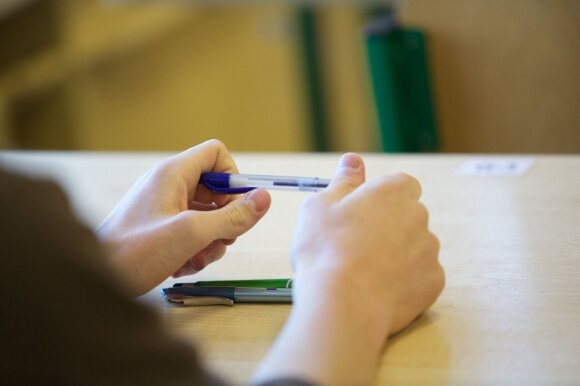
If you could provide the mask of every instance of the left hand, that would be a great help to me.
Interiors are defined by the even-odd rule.
[[[214,171],[219,172],[238,173],[237,167],[224,144],[216,140],[210,140],[189,149],[162,162],[139,179],[99,227],[96,234],[109,250],[114,264],[128,284],[131,291],[136,295],[144,293],[153,288],[172,274],[176,277],[196,273],[225,254],[226,246],[233,243],[235,239],[255,225],[270,208],[270,196],[265,190],[256,190],[240,197],[215,194],[198,184],[201,173]]]

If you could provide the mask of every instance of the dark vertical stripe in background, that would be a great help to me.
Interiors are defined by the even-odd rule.
[[[307,7],[299,8],[299,18],[301,35],[305,78],[306,83],[307,103],[309,110],[310,121],[309,126],[311,131],[310,136],[312,139],[312,150],[323,152],[329,150],[328,139],[328,131],[324,108],[323,97],[323,84],[321,73],[321,67],[319,57],[319,48],[317,40],[316,21],[316,12],[313,8]]]

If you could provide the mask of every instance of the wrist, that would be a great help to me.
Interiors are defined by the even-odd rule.
[[[256,381],[285,377],[292,377],[323,385],[337,385],[370,384],[374,376],[380,355],[386,339],[386,327],[377,319],[368,316],[366,307],[362,307],[356,302],[352,302],[339,292],[309,293],[305,286],[301,288],[299,282],[294,288],[296,296],[290,317],[277,341],[255,376]],[[327,289],[332,289],[330,283]]]
[[[388,298],[379,294],[379,290],[362,278],[354,278],[347,273],[325,270],[321,272],[311,272],[296,275],[294,280],[293,309],[298,313],[307,313],[315,315],[319,318],[329,319],[328,323],[339,324],[341,328],[350,330],[358,339],[367,341],[370,347],[381,348],[387,337],[393,314],[393,302]],[[327,318],[326,315],[333,316]]]
[[[384,282],[378,282],[368,275],[361,274],[352,267],[341,266],[331,259],[331,264],[324,264],[325,259],[319,259],[318,263],[307,266],[297,266],[294,278],[294,308],[298,309],[304,305],[315,305],[321,308],[329,307],[350,310],[347,321],[363,318],[368,323],[373,323],[376,327],[373,332],[386,338],[394,313],[395,302],[389,291],[385,290]]]
[[[97,237],[104,251],[110,266],[117,276],[119,282],[124,288],[130,296],[135,297],[146,293],[149,289],[154,287],[150,278],[146,274],[147,270],[143,270],[144,264],[138,260],[136,256],[143,255],[140,253],[136,253],[130,246],[137,244],[131,240],[112,237],[97,233]]]
[[[295,277],[293,309],[280,341],[273,352],[283,352],[293,358],[301,358],[298,362],[284,363],[282,374],[289,375],[294,374],[321,384],[367,384],[371,382],[380,356],[388,335],[391,314],[386,302],[379,304],[365,296],[366,290],[358,288],[347,279],[341,280],[341,274],[327,270],[319,273],[314,270],[298,273]]]

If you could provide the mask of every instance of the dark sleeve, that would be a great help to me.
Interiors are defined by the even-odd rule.
[[[61,190],[51,183],[31,180],[0,171],[0,298],[1,302],[0,333],[0,384],[121,385],[212,385],[223,384],[201,367],[192,347],[170,335],[163,327],[156,314],[127,296],[104,259],[99,245],[91,231],[79,224],[74,217]]]
[[[55,184],[45,181],[35,181],[0,170],[0,385],[138,385],[223,385],[223,382],[203,369],[192,347],[169,334],[155,313],[128,297],[105,260],[99,245],[92,232],[75,219],[63,193]],[[312,386],[298,379],[284,378],[266,382],[258,386]]]

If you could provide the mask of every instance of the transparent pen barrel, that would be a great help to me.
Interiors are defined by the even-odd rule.
[[[319,177],[289,177],[275,176],[253,175],[232,175],[230,178],[230,188],[250,187],[263,188],[274,190],[314,191],[318,191],[327,187],[330,181],[318,178]]]

